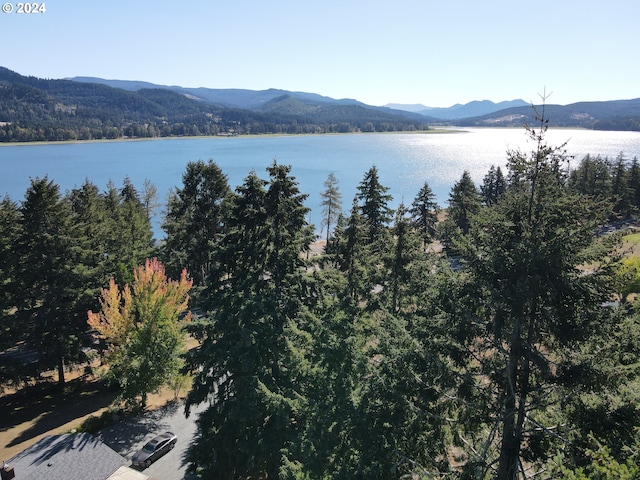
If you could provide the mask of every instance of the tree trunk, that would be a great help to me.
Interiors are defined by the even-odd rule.
[[[60,357],[57,368],[58,370],[58,385],[60,386],[64,386],[65,384],[64,363],[64,358]]]
[[[520,446],[520,436],[517,431],[517,423],[516,419],[517,413],[516,400],[517,396],[518,376],[519,374],[518,369],[520,353],[521,340],[521,320],[516,318],[512,335],[505,381],[505,385],[503,407],[503,427],[498,468],[496,479],[501,480],[515,480],[517,476]]]

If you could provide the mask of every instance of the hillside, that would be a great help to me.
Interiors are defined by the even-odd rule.
[[[545,105],[545,117],[551,120],[549,125],[559,127],[575,127],[604,130],[627,130],[640,131],[640,98],[635,99],[599,102],[582,102],[566,105]],[[456,121],[457,125],[468,126],[521,127],[524,123],[533,123],[533,109],[529,106],[510,108],[480,116],[468,118]]]
[[[281,133],[316,133],[370,131],[419,130],[427,128],[425,116],[367,106],[351,100],[338,101],[312,94],[292,94],[281,91],[252,92],[248,91],[227,91],[216,98],[227,100],[215,103],[213,93],[207,89],[182,89],[178,87],[165,87],[139,82],[105,81],[110,84],[68,80],[50,80],[24,76],[0,66],[0,142],[44,141],[158,137],[163,136],[222,135]],[[238,104],[228,101],[234,96],[243,100]]]

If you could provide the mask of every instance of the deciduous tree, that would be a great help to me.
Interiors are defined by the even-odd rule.
[[[100,301],[101,309],[98,313],[88,312],[88,324],[102,335],[108,345],[109,377],[122,387],[121,398],[128,404],[145,408],[148,394],[156,391],[177,375],[181,363],[180,356],[183,346],[183,336],[181,314],[187,310],[189,297],[188,293],[192,283],[184,269],[179,281],[175,281],[167,278],[162,264],[157,259],[152,259],[134,270],[132,286],[126,285],[120,288],[112,278],[108,288],[102,290]]]

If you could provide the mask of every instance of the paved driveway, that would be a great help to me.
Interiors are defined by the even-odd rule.
[[[138,451],[145,443],[159,433],[166,431],[173,431],[178,438],[175,448],[159,459],[148,468],[143,470],[145,474],[158,480],[199,480],[197,476],[187,473],[187,466],[185,458],[186,452],[196,432],[196,426],[195,422],[197,415],[205,409],[208,404],[202,404],[191,409],[190,417],[185,419],[183,403],[165,407],[138,417],[126,419],[102,430],[97,436],[114,450],[130,461],[134,453]]]

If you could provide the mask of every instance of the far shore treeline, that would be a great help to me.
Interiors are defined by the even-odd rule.
[[[22,75],[0,66],[0,143],[76,141],[195,136],[225,136],[279,134],[316,134],[366,132],[425,131],[441,125],[507,127],[535,123],[530,106],[511,107],[468,118],[436,118],[408,111],[367,105],[351,99],[337,100],[315,94],[270,89],[266,91],[195,89],[165,86],[150,88],[133,87],[137,82],[115,81],[119,88],[105,84],[65,79],[53,80]],[[569,105],[546,105],[554,127],[569,127],[604,130],[640,131],[640,98],[602,102],[581,102]]]
[[[492,166],[477,186],[467,171],[451,187],[447,206],[438,205],[427,179],[413,201],[391,210],[392,195],[374,165],[364,173],[354,198],[342,199],[339,177],[328,175],[321,195],[323,239],[317,238],[291,167],[274,162],[263,172],[250,172],[233,192],[223,171],[212,161],[191,161],[164,206],[159,203],[152,183],[134,186],[129,179],[99,187],[89,181],[63,194],[53,178],[33,178],[22,200],[5,197],[0,204],[0,268],[1,288],[0,374],[3,386],[19,386],[53,368],[62,386],[69,368],[81,368],[99,357],[124,406],[145,408],[147,394],[167,383],[190,380],[185,410],[206,402],[186,459],[192,471],[204,479],[497,478],[637,479],[640,475],[640,316],[634,299],[640,290],[640,256],[633,248],[633,227],[640,211],[640,165],[637,158],[587,156],[571,171],[562,147],[545,143],[547,121],[541,117],[536,128],[525,130],[536,146],[532,152],[509,151],[505,170]],[[162,208],[164,239],[154,241],[150,218]],[[198,344],[188,351],[183,347],[186,334]]]

